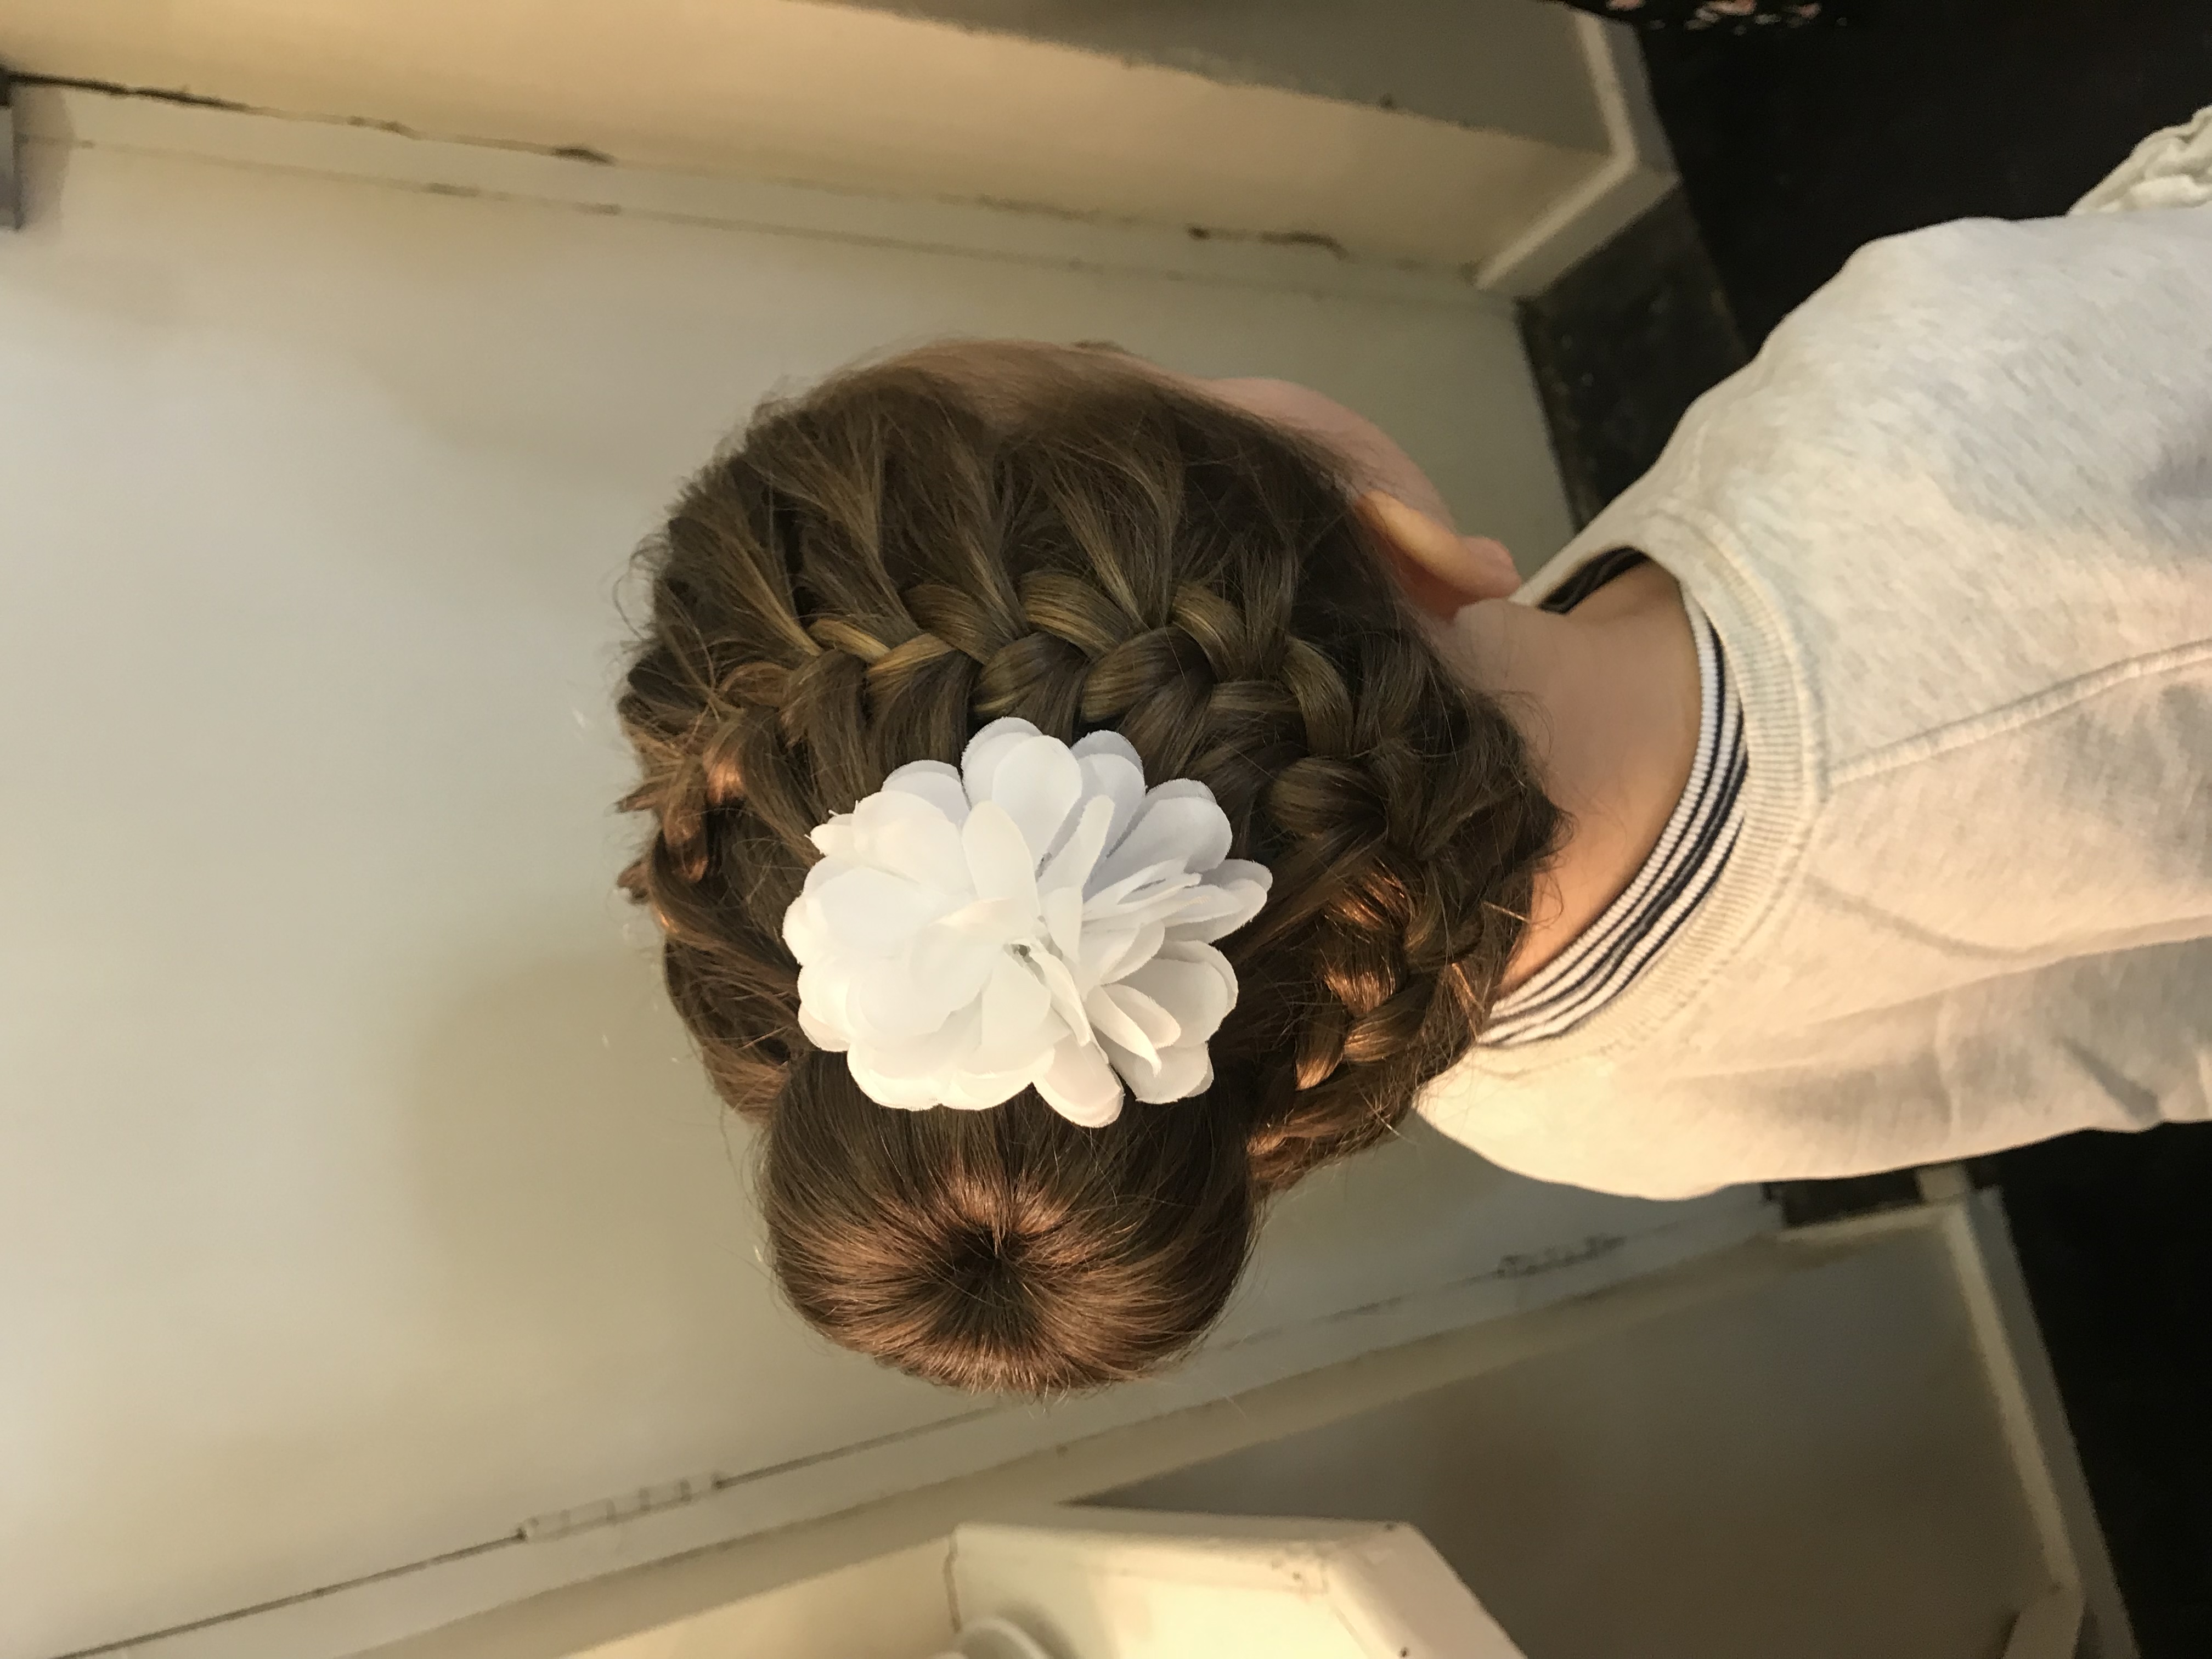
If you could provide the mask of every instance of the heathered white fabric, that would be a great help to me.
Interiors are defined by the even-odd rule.
[[[2028,224],[1966,221],[1871,245],[1775,332],[1753,363],[1694,405],[1656,465],[1531,581],[1519,598],[1534,604],[1592,556],[1638,547],[1676,576],[1717,625],[1743,698],[1750,759],[1744,832],[1715,890],[1652,966],[1614,1002],[1563,1038],[1471,1054],[1425,1092],[1420,1109],[1437,1127],[1503,1165],[1542,1178],[1651,1197],[1686,1196],[1743,1181],[1852,1175],[1986,1152],[2086,1127],[2123,1130],[2212,1116],[2212,206],[2158,206],[2189,195],[2172,158],[2201,152],[2200,183],[2212,179],[2211,111],[2087,199],[2099,210]]]
[[[2212,106],[2187,123],[2156,132],[2143,140],[2124,164],[2075,205],[2073,213],[2083,213],[2199,205],[2212,202]]]

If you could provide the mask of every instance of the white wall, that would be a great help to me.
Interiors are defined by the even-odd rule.
[[[1089,1418],[1001,1413],[882,1373],[807,1336],[770,1295],[740,1176],[744,1140],[709,1097],[658,990],[651,939],[610,890],[633,832],[610,812],[628,769],[607,706],[620,635],[611,596],[628,551],[678,481],[757,397],[873,348],[957,332],[1110,337],[1194,371],[1288,374],[1374,411],[1431,468],[1469,523],[1542,552],[1566,522],[1509,317],[1478,295],[1300,255],[1109,238],[1078,228],[761,191],[87,94],[32,100],[33,226],[0,246],[0,1656],[34,1659],[210,1618],[460,1550],[498,1554],[509,1594],[701,1541],[637,1523],[549,1546],[516,1542],[523,1521],[664,1481],[724,1479],[723,1533],[776,1524],[1071,1431]],[[1328,1315],[1487,1273],[1525,1299],[1539,1264],[1749,1212],[1738,1199],[1681,1209],[1614,1202],[1512,1181],[1428,1138],[1316,1184],[1279,1224],[1216,1370],[1095,1410],[1137,1413],[1382,1338]],[[410,1603],[385,1583],[375,1629],[349,1626],[344,1598],[307,1603],[318,1635],[209,1634],[195,1653],[336,1652],[471,1608],[477,1588]],[[889,1461],[930,1424],[951,1425],[919,1463]]]

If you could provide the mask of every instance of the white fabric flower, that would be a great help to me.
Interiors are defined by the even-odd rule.
[[[1272,878],[1261,865],[1229,859],[1231,825],[1205,785],[1182,779],[1146,788],[1139,755],[1119,734],[1094,732],[1069,747],[1019,719],[1000,719],[970,740],[959,767],[921,761],[896,769],[880,790],[811,833],[823,855],[786,915],[783,936],[799,963],[800,1025],[817,1048],[845,1053],[855,1083],[872,1098],[890,1107],[987,1109],[1032,1085],[1054,1109],[1077,1124],[1100,1126],[1119,1115],[1125,1084],[1140,1100],[1164,1103],[1204,1091],[1213,1078],[1206,1044],[1237,1000],[1236,975],[1212,943],[1253,919],[1265,901]]]

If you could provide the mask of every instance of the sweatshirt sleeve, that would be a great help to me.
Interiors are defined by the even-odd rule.
[[[1731,1050],[1723,1066],[1671,1075],[1583,1064],[1543,1079],[1470,1080],[1428,1115],[1437,1127],[1501,1166],[1535,1178],[1649,1199],[1683,1199],[1750,1181],[1838,1178],[1966,1158],[2080,1130],[2135,1132],[2166,1122],[2212,1119],[2212,941],[2197,939],[2058,963]]]
[[[2070,210],[2075,214],[2202,206],[2212,203],[2212,106],[2208,106],[2188,122],[2160,131],[2143,140],[2126,160]]]

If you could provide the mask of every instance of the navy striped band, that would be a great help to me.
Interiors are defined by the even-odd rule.
[[[1747,767],[1741,700],[1729,676],[1717,634],[1687,592],[1682,595],[1697,647],[1701,691],[1700,731],[1691,776],[1654,849],[1629,886],[1559,957],[1495,1005],[1477,1044],[1497,1048],[1563,1036],[1594,1015],[1625,989],[1682,926],[1717,879],[1740,834],[1744,810],[1742,787]]]

